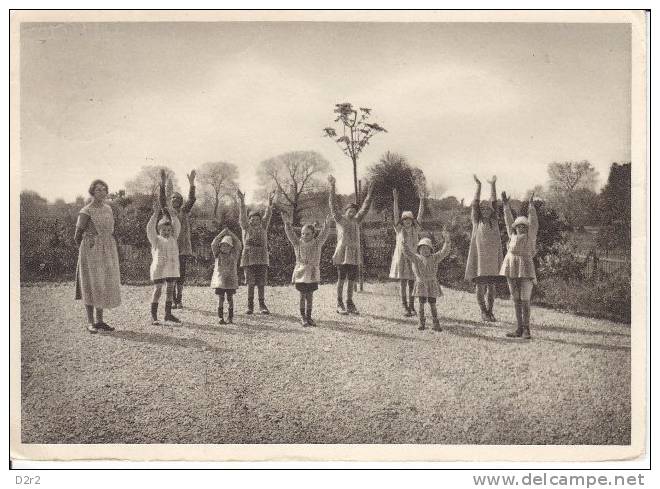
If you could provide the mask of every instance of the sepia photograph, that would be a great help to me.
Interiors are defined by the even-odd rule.
[[[245,460],[580,460],[633,459],[644,454],[646,432],[647,239],[646,30],[644,12],[258,11],[12,11],[11,16],[11,301],[12,459]]]

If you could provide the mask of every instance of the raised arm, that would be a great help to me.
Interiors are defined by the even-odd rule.
[[[165,189],[167,181],[167,176],[165,170],[160,170],[160,176],[161,180],[159,186],[159,197],[158,202],[161,210],[165,211],[168,207],[167,204],[166,193]]]
[[[373,184],[370,183],[368,190],[367,195],[361,207],[357,213],[356,213],[355,217],[358,222],[362,221],[366,215],[371,205],[373,197]]]
[[[285,233],[290,243],[295,247],[298,243],[299,240],[294,230],[293,229],[291,222],[287,219],[284,223]]]
[[[146,229],[147,237],[150,243],[153,247],[157,241],[157,225],[159,210],[155,209],[147,224]]]
[[[533,191],[529,200],[528,212],[529,228],[529,233],[531,238],[535,239],[537,235],[539,226],[537,213],[533,198],[535,197]]]
[[[418,261],[418,256],[415,252],[410,246],[409,244],[404,244],[403,249],[403,253],[412,261],[417,263]]]
[[[269,195],[268,201],[268,205],[264,215],[265,228],[266,230],[269,228],[272,216],[273,211],[273,207],[276,201],[276,193],[274,192]]]
[[[245,204],[245,194],[243,193],[237,187],[236,191],[236,195],[239,207],[239,224],[242,229],[246,229],[248,222],[247,212]]]
[[[471,206],[471,220],[473,226],[477,226],[479,221],[480,206],[481,186],[481,182],[475,174],[473,177],[476,183],[476,187],[474,197]]]
[[[496,188],[496,183],[497,179],[496,175],[493,175],[492,179],[487,181],[490,185],[490,200],[492,204],[494,210],[496,210],[497,197]]]
[[[329,205],[330,213],[335,222],[339,222],[341,215],[337,207],[336,201],[335,188],[336,182],[335,178],[330,174],[328,177],[329,186],[330,186],[328,194],[329,196]]]
[[[195,189],[195,183],[196,171],[192,169],[191,174],[187,175],[189,182],[189,189],[188,198],[182,207],[182,211],[186,213],[190,212],[196,200]]]
[[[513,228],[513,224],[514,220],[510,207],[509,200],[505,192],[502,192],[502,197],[503,209],[505,224],[508,235],[510,239],[515,233]]]
[[[214,257],[217,257],[219,250],[221,240],[227,235],[230,234],[234,234],[226,227],[224,227],[213,240],[211,244],[211,249]]]
[[[328,238],[330,231],[329,221],[332,219],[332,215],[328,215],[325,220],[317,238],[317,239],[321,245],[322,246]]]
[[[418,211],[417,216],[417,222],[421,224],[424,218],[425,209],[426,201],[426,191],[420,193],[419,197],[420,199]]]
[[[451,237],[449,233],[444,229],[442,235],[443,235],[444,243],[442,249],[437,252],[433,254],[437,262],[441,261],[449,255],[451,250]]]
[[[234,233],[231,230],[227,229],[227,234],[232,237],[232,238],[234,245],[232,251],[237,257],[241,255],[242,249],[242,243],[238,236]]]
[[[392,192],[393,194],[393,223],[395,228],[399,225],[400,221],[400,212],[398,198],[398,191],[395,187]]]

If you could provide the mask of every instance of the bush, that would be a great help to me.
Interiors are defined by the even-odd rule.
[[[574,246],[565,242],[559,242],[553,244],[545,255],[539,259],[538,275],[541,277],[558,277],[567,280],[580,280],[584,278],[584,272],[585,264],[583,260],[576,256],[576,250]]]
[[[577,314],[629,323],[631,319],[631,306],[630,275],[626,273],[618,273],[602,277],[599,281],[589,282],[578,280],[565,280],[556,276],[539,281],[532,301],[536,304],[572,312]]]

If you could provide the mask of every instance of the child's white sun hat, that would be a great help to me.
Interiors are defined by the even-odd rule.
[[[220,244],[227,244],[232,247],[234,246],[233,240],[231,236],[224,236],[221,241]]]
[[[415,220],[415,218],[412,212],[413,211],[403,211],[401,215],[401,220],[403,220],[407,218],[414,220]]]
[[[426,246],[428,246],[431,250],[433,249],[433,245],[431,240],[428,238],[421,238],[417,245],[417,249],[419,250],[419,247],[423,245]]]
[[[515,228],[520,225],[530,226],[529,225],[529,221],[527,217],[523,216],[518,216],[514,221],[513,226],[511,227]]]

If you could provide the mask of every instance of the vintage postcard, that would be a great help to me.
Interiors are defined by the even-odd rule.
[[[11,50],[11,456],[13,460],[352,461],[582,461],[633,460],[644,456],[647,442],[647,157],[647,22],[643,11],[15,11],[10,12]]]

